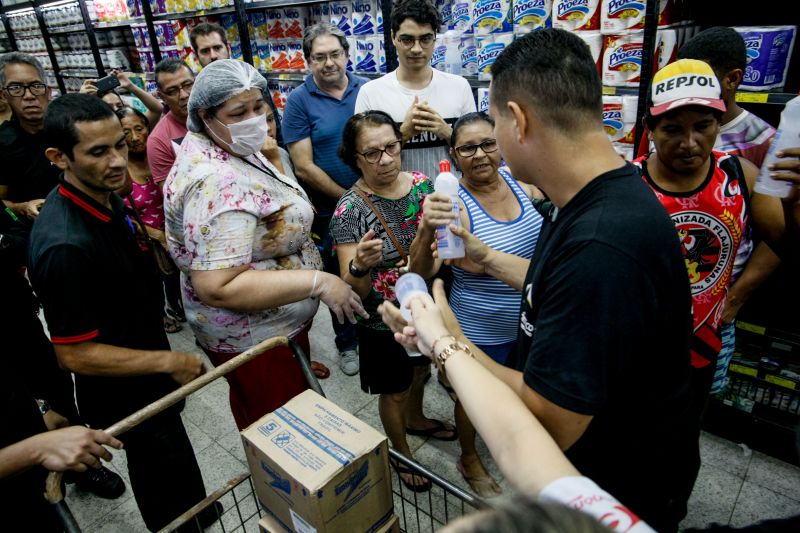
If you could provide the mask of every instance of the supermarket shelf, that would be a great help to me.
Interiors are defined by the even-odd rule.
[[[87,30],[83,24],[75,24],[71,26],[56,27],[51,29],[48,27],[47,31],[49,35],[60,35],[73,33],[80,32],[84,32]]]
[[[138,24],[145,23],[145,17],[132,17],[125,20],[106,22],[94,22],[93,26],[96,30],[113,29],[123,27],[128,27],[133,24]]]
[[[777,92],[750,92],[740,91],[736,93],[736,102],[751,103],[776,104],[784,105],[790,100],[798,96],[798,94]]]
[[[78,3],[78,0],[34,0],[32,3],[39,7],[55,7],[59,5],[63,5],[72,4]]]
[[[320,2],[320,0],[295,0],[287,3],[287,0],[262,0],[262,1],[247,3],[245,5],[245,11],[253,11],[263,9],[276,8],[280,7],[282,8],[299,5],[315,4]]]
[[[31,9],[35,8],[34,2],[30,1],[26,1],[12,5],[4,6],[0,6],[0,13],[9,13],[22,10]]]
[[[28,30],[20,31],[12,30],[15,38],[23,38],[38,37],[42,37],[42,32],[37,29],[33,30]]]
[[[152,17],[154,21],[169,20],[184,18],[190,18],[204,16],[220,15],[235,12],[235,6],[227,6],[222,8],[209,9],[205,10],[190,11],[179,13],[155,14]]]

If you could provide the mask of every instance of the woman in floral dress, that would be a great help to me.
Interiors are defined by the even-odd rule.
[[[377,307],[384,301],[396,302],[394,287],[404,265],[421,219],[421,207],[425,197],[434,190],[429,178],[419,172],[400,172],[401,133],[390,116],[380,111],[369,111],[352,116],[345,126],[339,154],[361,177],[340,199],[331,221],[331,231],[343,278],[352,286],[362,299],[369,318],[357,321],[356,330],[359,343],[360,375],[362,389],[366,392],[379,395],[379,412],[383,426],[394,448],[405,455],[412,457],[405,433],[434,437],[443,440],[454,440],[456,436],[453,428],[440,421],[425,418],[421,409],[423,386],[412,386],[415,377],[428,374],[430,362],[427,358],[410,356],[400,345],[394,342],[393,334],[381,320]],[[400,464],[392,463],[399,473],[404,484],[416,492],[430,489],[430,480],[412,474]]]
[[[358,295],[342,280],[321,270],[321,258],[309,234],[314,211],[303,189],[295,181],[278,170],[261,152],[267,137],[267,81],[249,64],[233,60],[218,60],[204,68],[196,78],[188,104],[188,130],[164,186],[167,239],[171,253],[182,272],[183,299],[188,320],[197,340],[214,364],[220,364],[267,338],[288,335],[310,353],[308,333],[321,300],[340,317],[355,322],[355,315],[364,312]],[[231,407],[238,426],[242,430],[307,388],[305,380],[289,349],[280,347],[266,353],[229,374]]]

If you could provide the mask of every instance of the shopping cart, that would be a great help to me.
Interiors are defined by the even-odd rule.
[[[412,473],[429,478],[433,486],[429,492],[417,493],[405,488],[396,471],[392,479],[395,513],[399,518],[400,531],[409,532],[434,531],[450,521],[469,512],[490,507],[487,503],[476,496],[454,485],[421,465],[390,448],[389,455],[391,459],[407,466]],[[258,531],[258,522],[264,513],[258,502],[250,474],[245,472],[233,478],[165,527],[161,532],[168,532],[192,524],[201,532],[201,514],[209,531],[235,532]],[[278,346],[290,346],[311,389],[321,395],[325,395],[302,348],[295,342],[285,337],[275,337],[261,343],[107,429],[108,433],[115,436],[121,434],[266,351]],[[60,473],[51,473],[47,480],[46,497],[54,505],[67,533],[80,533],[81,530],[63,499]],[[216,521],[211,525],[207,524],[209,512]],[[219,512],[215,502],[221,502],[223,511]]]

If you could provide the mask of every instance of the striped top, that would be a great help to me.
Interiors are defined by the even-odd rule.
[[[450,297],[450,304],[466,336],[475,344],[494,345],[514,341],[519,327],[520,293],[509,285],[488,275],[470,273],[453,266],[454,279]],[[465,205],[469,219],[472,233],[491,248],[530,259],[533,255],[542,225],[543,219],[506,167],[498,169],[501,177],[506,181],[521,207],[521,214],[513,221],[504,222],[496,220],[487,213],[466,188],[460,187],[459,196]]]

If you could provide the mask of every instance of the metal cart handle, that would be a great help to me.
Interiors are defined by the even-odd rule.
[[[300,363],[304,370],[310,370],[310,366],[304,357],[298,356],[298,348],[296,344],[284,336],[267,339],[237,356],[186,384],[160,399],[144,407],[131,415],[107,428],[105,432],[115,437],[127,431],[185,398],[194,392],[253,359],[263,353],[279,346],[290,346],[295,353],[297,359],[303,359]],[[62,472],[50,472],[46,481],[45,498],[51,503],[56,505],[56,509],[67,532],[81,531],[67,506],[63,502],[63,493],[61,489]]]

